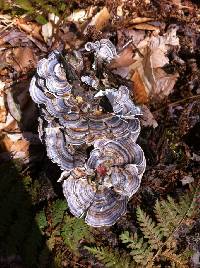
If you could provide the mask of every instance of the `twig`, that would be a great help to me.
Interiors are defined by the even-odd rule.
[[[200,95],[194,95],[196,96],[192,96],[181,100],[179,100],[175,102],[170,103],[163,107],[159,109],[152,112],[153,114],[156,113],[157,113],[167,108],[168,107],[170,107],[186,101],[189,100],[193,99],[197,99],[200,98]]]
[[[53,33],[51,41],[52,39],[52,43],[50,49],[50,51],[57,40],[58,35],[60,27],[63,22],[64,19],[67,14],[68,10],[69,11],[67,7],[59,19],[59,21],[55,24],[53,26]]]

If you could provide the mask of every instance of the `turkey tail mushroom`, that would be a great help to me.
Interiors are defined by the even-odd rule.
[[[109,226],[113,225],[126,211],[128,201],[139,188],[146,165],[145,157],[141,148],[136,143],[140,130],[140,122],[137,116],[141,114],[140,108],[133,103],[128,86],[121,85],[117,79],[114,84],[110,82],[104,66],[118,55],[115,47],[109,39],[103,39],[98,41],[86,43],[84,49],[63,54],[57,50],[51,52],[48,57],[39,61],[36,73],[31,82],[29,91],[34,102],[38,105],[40,114],[39,121],[39,136],[46,145],[48,157],[61,168],[62,172],[59,182],[62,182],[63,192],[72,214],[77,217],[84,217],[86,223],[94,227]],[[102,105],[106,100],[107,106]]]

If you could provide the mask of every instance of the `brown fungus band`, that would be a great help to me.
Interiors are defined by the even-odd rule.
[[[117,50],[110,40],[103,39],[99,41],[86,43],[85,48],[78,51],[74,51],[64,54],[56,50],[50,53],[47,59],[43,59],[39,61],[36,74],[32,79],[30,87],[30,94],[34,102],[38,104],[40,112],[39,125],[39,132],[41,140],[46,144],[47,153],[52,162],[58,164],[63,171],[59,180],[63,186],[63,193],[67,200],[71,213],[77,217],[84,217],[86,223],[94,227],[109,226],[113,225],[126,211],[128,201],[139,188],[142,176],[145,170],[146,163],[143,150],[135,143],[140,132],[140,123],[137,115],[141,115],[139,107],[135,106],[131,98],[128,87],[120,83],[113,75],[109,77],[107,70],[107,66],[113,58],[117,57]]]

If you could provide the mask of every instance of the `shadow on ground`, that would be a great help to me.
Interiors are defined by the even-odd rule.
[[[46,188],[42,189],[40,186],[40,177],[38,177],[41,172],[41,167],[44,168],[42,160],[45,156],[45,152],[41,144],[33,142],[29,149],[29,159],[28,163],[20,163],[12,158],[8,151],[7,154],[7,161],[1,161],[0,166],[0,268],[47,268],[54,268],[55,266],[51,253],[45,243],[45,238],[42,233],[35,218],[38,208],[41,209],[41,202],[46,202],[47,196]],[[33,114],[27,115],[26,107],[30,109],[30,104],[25,103],[21,110],[23,111],[20,124],[21,134],[25,133],[24,137],[36,129],[34,115],[36,115],[36,108],[32,109]],[[36,176],[38,181],[38,187],[33,186],[36,180]],[[25,86],[26,90],[26,95],[28,90],[28,84]],[[34,189],[35,192],[33,196],[31,192]],[[14,91],[15,94],[16,87]],[[28,173],[23,171],[28,171]]]
[[[20,169],[14,161],[9,161],[0,165],[0,217],[0,268],[33,267],[54,267],[50,252],[45,244],[45,242],[41,232],[35,220],[34,206],[32,205],[32,201],[27,189],[29,183],[29,178],[25,177],[20,174]]]

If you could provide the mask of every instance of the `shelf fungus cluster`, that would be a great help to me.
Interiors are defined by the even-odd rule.
[[[142,150],[136,141],[140,131],[140,123],[137,117],[140,113],[139,107],[135,106],[131,98],[129,89],[113,75],[109,73],[108,65],[113,58],[118,56],[115,46],[107,38],[93,43],[88,41],[83,49],[66,53],[55,50],[45,59],[39,61],[36,74],[32,79],[30,87],[30,94],[34,102],[38,104],[40,112],[39,123],[39,132],[41,140],[45,143],[48,156],[53,162],[58,164],[63,171],[59,180],[62,184],[64,196],[66,197],[71,213],[77,217],[84,217],[86,223],[94,227],[111,226],[126,212],[127,202],[138,189],[145,169],[145,158]]]

